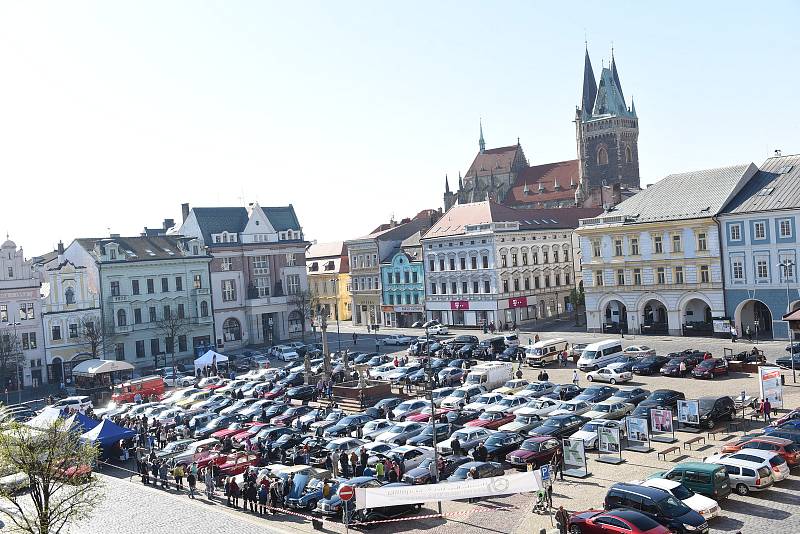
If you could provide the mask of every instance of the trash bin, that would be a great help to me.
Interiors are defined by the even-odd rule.
[[[784,386],[785,384],[785,375],[781,374],[781,385]]]

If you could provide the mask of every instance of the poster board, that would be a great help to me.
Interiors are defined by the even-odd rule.
[[[650,442],[650,436],[647,418],[626,417],[625,421],[627,438],[627,443],[626,450],[647,453],[653,451]]]
[[[781,381],[781,370],[777,367],[760,366],[759,369],[759,388],[761,399],[768,399],[773,409],[776,408],[783,408],[783,389]]]
[[[615,427],[598,426],[598,456],[597,461],[604,463],[619,464],[625,462],[622,458],[621,452],[620,429]]]
[[[673,416],[673,412],[669,409],[664,409],[654,408],[650,410],[651,440],[662,443],[673,443],[677,441],[674,435]]]
[[[563,470],[564,476],[583,478],[590,476],[588,471],[587,464],[584,441],[580,439],[564,438],[562,442],[564,463]]]

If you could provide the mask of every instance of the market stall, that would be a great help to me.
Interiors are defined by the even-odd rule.
[[[134,366],[124,361],[92,359],[80,363],[73,368],[72,372],[75,382],[75,389],[76,395],[83,395],[90,396],[95,405],[108,401],[111,396],[114,385],[130,379]]]

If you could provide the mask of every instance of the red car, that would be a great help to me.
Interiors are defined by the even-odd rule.
[[[513,466],[519,468],[526,468],[529,464],[537,467],[550,462],[557,451],[561,446],[560,439],[550,436],[536,436],[527,439],[523,442],[520,448],[507,454],[505,459]]]
[[[591,534],[670,534],[670,530],[643,513],[633,510],[621,509],[612,511],[592,510],[572,514],[568,523],[568,532],[572,533]]]
[[[751,449],[767,450],[778,454],[784,459],[790,468],[800,464],[800,447],[791,440],[777,437],[770,437],[768,435],[752,439],[741,445],[740,450]]]
[[[239,452],[228,456],[226,461],[219,466],[221,474],[227,476],[234,476],[245,472],[249,467],[257,465],[261,455],[244,452]]]
[[[516,417],[513,413],[506,413],[499,411],[485,411],[476,419],[465,423],[465,426],[477,427],[481,427],[493,430],[497,430],[501,426],[507,423],[514,421]]]
[[[729,373],[727,361],[721,358],[710,358],[702,361],[693,369],[691,374],[695,378],[707,378],[712,379],[718,376],[725,375]]]
[[[231,437],[241,432],[250,428],[254,423],[250,422],[238,422],[236,423],[232,423],[229,427],[217,431],[212,433],[210,437],[218,439],[220,441],[224,441],[226,437]]]
[[[262,398],[267,399],[275,399],[283,396],[286,392],[287,388],[283,385],[278,385],[269,391],[265,392],[262,396]]]
[[[246,423],[247,427],[234,434],[231,438],[234,444],[242,442],[255,435],[262,427],[266,426],[266,423],[258,422],[254,422],[250,423]]]
[[[226,462],[228,456],[218,451],[213,451],[201,459],[197,460],[197,465],[199,469],[207,467],[213,464],[220,465]]]
[[[404,419],[405,421],[420,422],[429,422],[431,416],[431,412],[430,408],[424,408],[421,412],[408,416]],[[438,420],[442,421],[447,413],[453,411],[453,410],[446,408],[442,408],[436,407],[436,415]]]

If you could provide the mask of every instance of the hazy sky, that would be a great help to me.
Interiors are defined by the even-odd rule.
[[[137,236],[144,226],[158,226],[165,217],[179,219],[181,202],[197,206],[294,203],[308,239],[335,240],[361,236],[394,214],[400,219],[428,207],[441,207],[445,172],[454,184],[474,158],[481,116],[488,147],[513,144],[518,136],[532,164],[575,158],[573,115],[580,95],[585,35],[597,75],[613,44],[625,95],[634,97],[640,120],[640,153],[642,182],[651,182],[670,173],[749,161],[759,163],[776,148],[798,153],[798,2],[647,2],[477,2],[465,1],[185,2],[133,2],[2,2],[0,13],[0,225],[30,255],[43,253],[60,240],[119,233]]]

